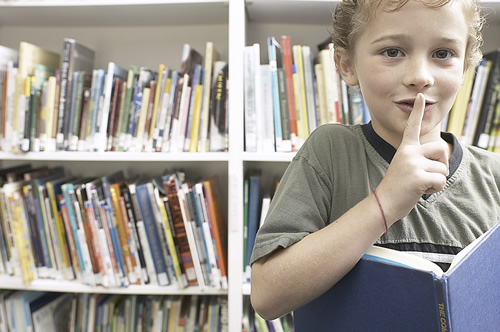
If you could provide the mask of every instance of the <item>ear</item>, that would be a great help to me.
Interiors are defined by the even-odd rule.
[[[343,48],[337,47],[334,52],[334,60],[337,68],[341,75],[343,80],[345,81],[347,85],[352,87],[358,85],[359,83],[353,64],[352,60],[347,51]]]

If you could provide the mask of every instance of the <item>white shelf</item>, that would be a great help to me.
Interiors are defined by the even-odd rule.
[[[196,153],[154,153],[106,152],[100,153],[96,152],[42,152],[40,153],[32,152],[20,154],[15,154],[0,152],[0,160],[14,160],[37,161],[83,161],[87,162],[91,161],[102,162],[108,161],[115,162],[125,161],[144,162],[150,161],[154,162],[171,161],[180,162],[227,162],[229,159],[229,154],[224,152]]]
[[[103,27],[118,26],[157,26],[194,24],[198,25],[217,24],[228,24],[228,0],[222,1],[193,0],[189,1],[136,1],[99,0],[89,1],[62,1],[0,1],[0,24],[12,26],[42,26],[46,27],[63,26],[99,26]]]
[[[326,0],[312,0],[308,1],[298,0],[250,0],[246,2],[248,17],[251,22],[269,23],[278,24],[288,23],[295,24],[328,24],[331,20],[335,6],[338,1]],[[490,0],[488,1],[480,1],[483,7],[494,16],[493,19],[494,22],[500,22],[500,15],[494,15],[500,11],[500,1],[496,0]]]
[[[76,282],[64,280],[49,280],[37,279],[28,285],[24,285],[20,277],[12,277],[5,275],[0,275],[0,284],[2,289],[21,289],[31,291],[61,292],[76,293],[88,293],[111,294],[141,294],[150,295],[148,294],[162,295],[227,295],[228,291],[211,288],[201,289],[198,287],[189,287],[185,289],[180,289],[175,285],[164,286],[148,285],[131,285],[127,287],[123,287],[107,288],[99,286],[92,286],[86,285]]]

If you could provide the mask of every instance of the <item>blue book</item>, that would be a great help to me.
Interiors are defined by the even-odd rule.
[[[344,278],[318,298],[294,311],[295,331],[460,331],[492,331],[500,328],[500,287],[498,287],[498,272],[500,265],[500,223],[499,223],[464,249],[456,256],[447,272],[443,272],[433,263],[427,261],[422,265],[419,258],[408,254],[384,248],[371,248]]]
[[[158,284],[162,286],[170,284],[170,280],[167,271],[166,259],[163,254],[163,250],[161,246],[161,242],[159,236],[159,231],[157,227],[157,222],[154,215],[151,199],[149,192],[152,188],[148,189],[148,186],[152,186],[152,183],[148,182],[147,183],[143,183],[136,186],[136,192],[142,214],[148,240],[157,276]]]
[[[248,235],[246,264],[246,266],[249,266],[250,260],[254,245],[256,234],[258,229],[260,212],[260,174],[251,174],[249,177],[249,193],[248,200],[249,198],[248,217]]]

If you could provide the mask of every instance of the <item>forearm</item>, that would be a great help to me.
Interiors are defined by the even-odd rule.
[[[359,260],[368,247],[372,245],[381,235],[385,230],[384,222],[377,201],[372,193],[365,199],[332,224],[306,237],[288,248],[280,250],[255,262],[252,267],[252,304],[259,314],[266,319],[276,318],[305,304],[323,293],[341,279]]]

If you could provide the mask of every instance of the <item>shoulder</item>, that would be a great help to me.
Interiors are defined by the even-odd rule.
[[[500,172],[500,153],[491,152],[474,146],[465,146],[464,150],[470,154],[471,158],[471,163],[475,164],[479,167],[484,168],[489,168],[494,167],[495,172]]]
[[[315,129],[307,139],[299,152],[315,151],[320,152],[332,152],[337,150],[350,149],[349,146],[363,144],[363,137],[362,130],[360,125],[346,125],[335,123],[322,125]]]
[[[469,176],[477,179],[480,178],[490,178],[494,180],[500,189],[500,153],[491,152],[477,147],[471,146],[466,146],[464,149],[464,155],[467,154],[469,158],[469,166],[470,172]]]

